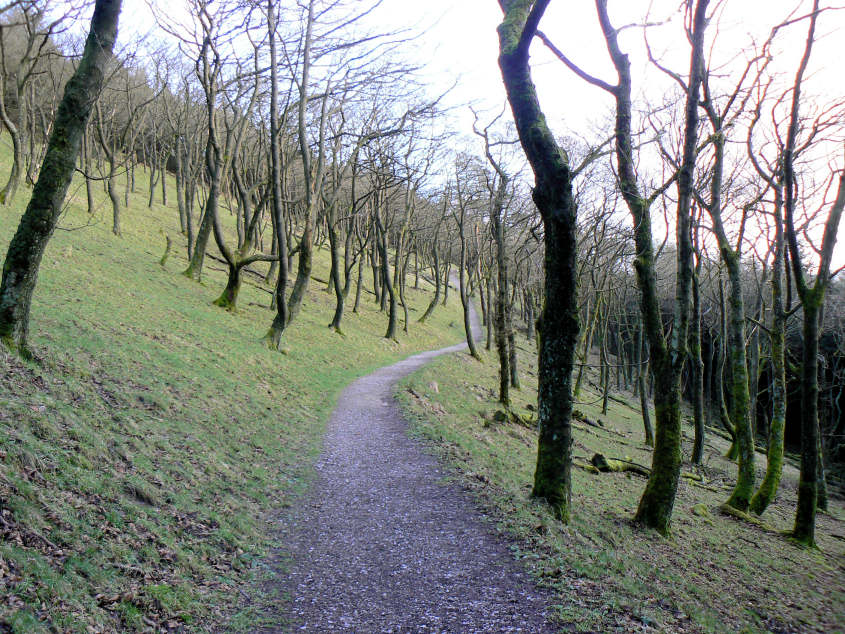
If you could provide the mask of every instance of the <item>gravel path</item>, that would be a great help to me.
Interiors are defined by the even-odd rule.
[[[282,590],[290,596],[284,627],[265,631],[361,632],[554,632],[545,617],[550,596],[538,590],[528,574],[513,560],[510,551],[459,485],[442,480],[447,474],[419,443],[407,437],[407,423],[403,420],[391,394],[397,381],[438,355],[461,350],[466,344],[420,354],[361,378],[343,392],[328,425],[323,453],[316,464],[317,476],[311,488],[283,522],[281,539],[292,556],[291,568],[285,572]],[[477,334],[481,332],[477,317],[473,314]]]

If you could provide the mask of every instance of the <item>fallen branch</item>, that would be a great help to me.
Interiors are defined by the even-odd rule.
[[[630,472],[649,477],[651,472],[650,469],[642,465],[625,460],[613,458],[607,458],[601,454],[593,454],[591,462],[600,472]]]
[[[769,532],[780,534],[780,531],[764,522],[758,518],[725,504],[721,504],[718,508],[722,514],[738,519],[758,527]]]

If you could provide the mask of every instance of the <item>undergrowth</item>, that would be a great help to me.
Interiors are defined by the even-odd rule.
[[[123,237],[112,236],[107,195],[97,186],[98,210],[88,216],[83,182],[75,180],[60,225],[45,254],[33,302],[30,341],[36,359],[27,362],[0,350],[0,626],[16,632],[249,629],[257,601],[253,591],[267,572],[261,562],[271,545],[270,518],[304,488],[329,414],[340,390],[356,376],[420,350],[451,344],[461,339],[457,300],[437,310],[424,326],[415,321],[430,299],[431,288],[407,289],[412,322],[398,343],[383,339],[386,317],[365,291],[359,315],[347,310],[342,335],[329,330],[335,295],[326,292],[328,253],[318,250],[311,287],[298,319],[283,337],[283,353],[269,351],[260,341],[275,314],[268,307],[272,291],[257,274],[246,274],[236,314],[212,306],[227,280],[220,262],[207,258],[202,285],[184,278],[186,242],[179,233],[173,181],[168,182],[172,204],[147,206],[146,178],[138,167],[138,186],[123,214]],[[4,254],[30,193],[23,187],[12,206],[0,208],[0,252]],[[175,247],[164,269],[159,264],[167,232]],[[9,168],[8,146],[0,146],[0,174]],[[232,235],[234,219],[222,210]],[[212,240],[208,253],[218,253]]]
[[[736,465],[724,458],[729,443],[710,429],[702,468],[685,464],[683,470],[702,477],[701,481],[682,478],[674,511],[672,537],[668,540],[631,524],[646,478],[630,473],[593,473],[573,467],[573,520],[567,527],[554,520],[546,506],[530,497],[536,453],[536,357],[532,344],[520,337],[522,390],[512,392],[514,416],[498,414],[495,389],[498,385],[496,356],[489,352],[481,364],[460,354],[442,358],[406,379],[396,391],[416,434],[427,438],[462,475],[462,482],[476,492],[478,501],[494,513],[514,541],[514,556],[526,562],[541,582],[557,591],[559,619],[580,631],[757,632],[836,632],[845,624],[845,553],[842,500],[831,500],[832,514],[819,514],[817,535],[820,551],[801,549],[779,533],[792,527],[799,471],[787,463],[778,497],[762,518],[767,526],[754,526],[720,514],[719,507],[729,496],[736,476]],[[576,463],[587,464],[595,453],[650,466],[650,449],[645,446],[638,398],[625,390],[612,393],[606,416],[601,414],[601,398],[592,380],[575,407],[592,424],[574,420],[574,452]],[[690,457],[693,431],[689,420],[684,429],[684,456]],[[758,483],[765,468],[765,455],[757,454]]]

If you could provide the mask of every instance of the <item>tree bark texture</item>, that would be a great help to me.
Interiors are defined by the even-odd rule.
[[[13,348],[26,353],[31,301],[37,278],[39,266],[46,246],[56,227],[66,193],[71,181],[79,152],[82,138],[94,104],[100,93],[116,37],[121,0],[97,0],[91,22],[91,27],[79,66],[67,84],[63,98],[59,106],[43,163],[29,203],[8,249],[0,285],[0,339]]]
[[[549,0],[502,0],[500,4],[504,12],[504,18],[498,29],[500,48],[499,64],[521,144],[535,175],[533,198],[541,214],[545,231],[545,304],[540,317],[538,363],[538,416],[539,434],[537,460],[532,494],[547,501],[558,519],[569,521],[571,501],[571,454],[572,376],[575,348],[580,327],[577,302],[576,235],[576,203],[573,195],[571,170],[566,157],[557,144],[541,110],[529,65],[529,48]]]

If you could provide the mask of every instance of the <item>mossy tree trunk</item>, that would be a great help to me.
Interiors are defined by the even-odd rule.
[[[567,523],[571,512],[571,458],[572,372],[579,329],[576,264],[576,206],[572,186],[573,175],[566,156],[557,143],[540,107],[529,64],[529,49],[549,0],[500,0],[505,17],[498,28],[500,49],[499,64],[521,144],[535,176],[533,199],[542,216],[545,246],[545,305],[540,316],[538,362],[538,416],[539,434],[537,460],[532,495],[547,500],[557,518]]]
[[[388,324],[385,336],[386,339],[396,340],[397,336],[397,303],[394,288],[391,279],[389,268],[389,262],[387,248],[387,232],[380,218],[380,207],[378,204],[374,210],[374,216],[376,224],[376,232],[375,237],[378,246],[381,266],[381,276],[384,287],[382,293],[388,297]]]
[[[434,237],[433,235],[431,250],[433,261],[433,279],[435,286],[435,291],[432,300],[423,314],[418,321],[423,324],[433,312],[439,303],[441,294],[440,261],[439,238],[441,226],[446,216],[446,211],[448,200],[444,196],[443,208],[435,226]]]
[[[637,181],[632,133],[631,76],[629,59],[618,46],[618,32],[609,21],[606,0],[597,0],[596,4],[603,33],[619,82],[614,87],[588,75],[565,60],[581,77],[611,93],[616,99],[616,157],[620,191],[632,215],[636,252],[634,264],[640,293],[644,328],[648,339],[654,385],[655,423],[655,445],[650,476],[635,515],[636,521],[665,535],[669,533],[681,467],[681,375],[686,356],[692,276],[691,204],[698,124],[698,105],[703,65],[703,44],[708,0],[698,0],[692,10],[690,39],[692,46],[684,116],[682,155],[677,172],[678,198],[676,218],[677,261],[674,311],[671,342],[667,343],[663,330],[657,286],[650,208],[655,198],[671,184],[671,180],[647,198],[641,195]]]
[[[709,75],[704,75],[702,105],[707,115],[712,131],[713,162],[710,175],[709,200],[705,201],[699,195],[699,200],[710,216],[722,260],[726,267],[730,284],[729,301],[730,312],[727,327],[726,352],[729,362],[730,420],[735,431],[734,442],[738,459],[737,482],[726,504],[743,512],[747,511],[754,489],[755,471],[754,464],[755,452],[750,409],[749,382],[745,332],[745,311],[742,280],[741,241],[747,216],[747,208],[743,213],[739,225],[740,238],[734,248],[729,241],[722,217],[723,210],[722,195],[726,137],[736,115],[730,112],[732,99],[722,110],[718,110],[709,85]]]
[[[297,272],[288,303],[288,323],[293,322],[299,314],[310,280],[313,267],[314,238],[319,203],[322,199],[325,160],[328,93],[323,95],[318,128],[318,145],[314,162],[314,150],[310,147],[306,122],[307,107],[310,101],[309,86],[311,72],[313,31],[315,20],[315,0],[309,0],[307,7],[306,25],[303,43],[301,62],[301,75],[297,80],[299,91],[298,118],[297,124],[305,197],[305,220],[303,232],[299,244],[299,256]]]
[[[277,312],[264,338],[265,343],[272,349],[279,350],[282,334],[288,322],[286,298],[286,289],[288,277],[288,262],[287,241],[281,189],[283,174],[281,155],[279,144],[278,78],[275,4],[276,0],[267,0],[267,18],[271,76],[270,91],[270,162],[271,216],[278,266],[278,271],[274,296]]]
[[[727,266],[730,282],[730,315],[728,331],[727,350],[731,370],[730,375],[730,419],[736,434],[736,442],[738,453],[738,470],[736,486],[726,504],[742,511],[747,511],[749,502],[754,491],[754,481],[755,477],[754,460],[755,451],[749,414],[749,398],[747,364],[745,342],[745,318],[742,294],[741,269],[739,255],[735,252],[728,253],[723,247],[722,256]]]
[[[692,292],[693,304],[690,334],[690,350],[692,383],[694,430],[694,440],[691,460],[692,464],[700,464],[703,454],[705,430],[704,417],[704,365],[701,349],[701,316],[699,278],[701,267],[701,258],[699,253],[697,260],[693,279]]]
[[[476,359],[480,359],[475,344],[470,317],[470,309],[466,278],[467,262],[467,239],[466,235],[467,209],[474,203],[472,194],[466,195],[465,189],[462,185],[462,175],[465,166],[459,166],[457,161],[455,165],[456,175],[457,212],[453,211],[453,215],[458,228],[460,247],[458,279],[459,277],[459,294],[461,302],[466,342],[471,356]]]
[[[771,386],[772,416],[769,431],[766,472],[758,490],[752,498],[749,507],[751,512],[760,516],[774,499],[778,489],[782,473],[786,411],[785,339],[786,317],[784,310],[782,290],[782,279],[784,267],[784,253],[782,203],[782,187],[775,183],[775,232],[774,259],[771,282],[772,292],[772,323],[770,331],[771,367],[772,375]]]
[[[10,347],[26,354],[31,300],[36,285],[39,266],[46,246],[55,229],[74,170],[81,145],[82,137],[93,107],[102,87],[107,66],[112,57],[122,0],[96,0],[91,26],[80,63],[67,85],[58,108],[42,166],[30,200],[7,250],[0,287],[0,339]]]
[[[824,230],[819,257],[819,267],[811,287],[806,280],[794,217],[799,185],[794,169],[794,163],[799,147],[799,135],[805,126],[799,113],[803,76],[808,64],[815,38],[816,23],[819,15],[819,1],[815,0],[809,19],[809,26],[803,55],[793,85],[788,131],[782,159],[784,179],[785,232],[794,281],[803,310],[803,349],[801,387],[801,458],[796,515],[792,535],[798,541],[810,546],[815,546],[815,519],[818,500],[819,449],[820,445],[818,411],[818,367],[819,325],[826,289],[830,281],[831,263],[839,225],[845,204],[845,169],[840,168],[837,193],[824,224]]]
[[[638,378],[638,388],[642,418],[644,427],[644,443],[649,447],[654,447],[654,434],[649,409],[646,380],[649,364],[647,360],[646,344],[642,326],[639,331],[639,336],[638,347],[640,364]]]
[[[508,266],[504,230],[503,206],[504,200],[503,195],[507,185],[507,180],[500,175],[499,189],[494,200],[494,207],[491,213],[491,219],[496,249],[497,278],[494,320],[495,336],[495,341],[499,362],[499,402],[506,406],[510,405],[509,389],[510,385],[510,363],[506,324],[507,284]],[[499,199],[501,194],[501,205]]]

